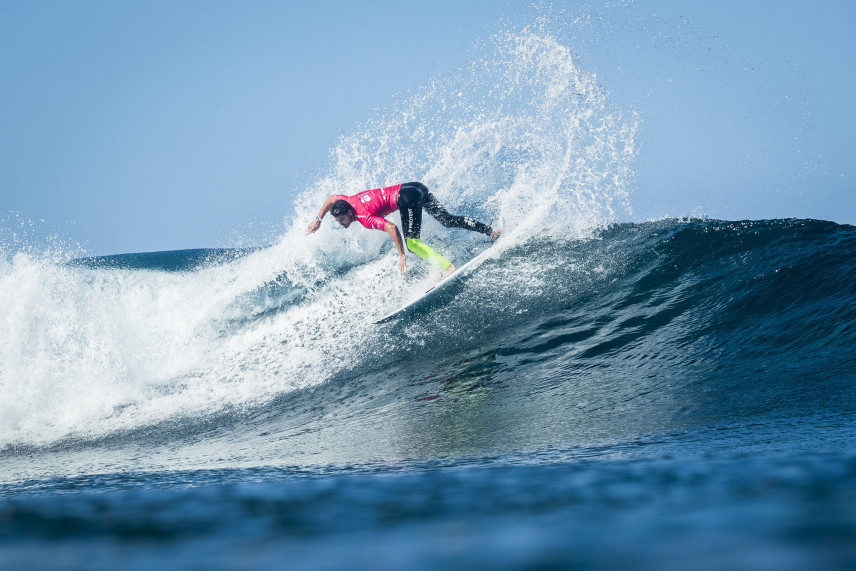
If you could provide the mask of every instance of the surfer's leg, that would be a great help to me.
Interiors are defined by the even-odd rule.
[[[446,259],[429,246],[421,241],[420,237],[421,231],[423,201],[428,189],[422,184],[417,182],[404,184],[399,191],[398,203],[406,247],[413,253],[426,260],[439,266],[447,272],[451,267],[453,272],[455,267]]]
[[[429,191],[423,199],[423,205],[425,209],[430,215],[436,219],[445,227],[456,227],[478,232],[492,237],[493,230],[491,227],[484,224],[469,217],[453,215],[446,210]]]
[[[408,250],[422,258],[441,267],[444,270],[448,270],[452,265],[450,262],[430,247],[422,242],[419,238],[407,238],[405,240]]]
[[[424,192],[416,183],[403,184],[399,192],[398,206],[401,217],[402,228],[405,239],[410,238],[419,238],[421,231],[422,211]]]

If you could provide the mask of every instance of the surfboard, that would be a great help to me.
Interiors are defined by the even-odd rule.
[[[492,247],[488,247],[487,249],[476,256],[460,267],[451,275],[437,283],[420,296],[394,311],[385,315],[374,322],[376,324],[386,323],[392,321],[425,305],[435,296],[455,282],[470,273],[486,260],[499,252]]]

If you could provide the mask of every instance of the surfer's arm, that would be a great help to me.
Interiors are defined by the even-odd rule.
[[[321,224],[321,220],[330,210],[334,202],[338,199],[338,195],[329,195],[325,200],[315,220],[312,221],[307,227],[305,231],[306,235],[313,233],[319,229]]]
[[[384,229],[389,234],[399,253],[399,269],[402,274],[404,274],[406,267],[406,262],[405,251],[403,241],[397,226],[387,220]]]

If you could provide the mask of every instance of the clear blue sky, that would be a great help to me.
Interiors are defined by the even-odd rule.
[[[42,233],[57,232],[99,254],[269,243],[282,229],[295,195],[324,167],[337,138],[371,117],[373,110],[436,77],[465,65],[475,39],[493,34],[501,20],[511,28],[529,23],[540,11],[526,3],[439,1],[296,2],[230,1],[5,1],[0,4],[0,217],[6,225],[33,219]],[[856,121],[853,98],[856,76],[856,9],[851,2],[638,2],[605,8],[606,3],[552,3],[567,8],[565,41],[620,106],[638,111],[643,119],[637,181],[631,197],[634,219],[673,214],[706,214],[722,218],[811,217],[856,224],[856,164],[851,137]],[[569,23],[582,14],[588,24],[574,27]]]

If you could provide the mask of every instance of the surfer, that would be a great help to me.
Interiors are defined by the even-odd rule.
[[[443,278],[453,273],[458,268],[420,239],[423,208],[445,227],[456,227],[478,232],[489,236],[495,240],[500,236],[501,230],[492,228],[469,217],[452,215],[441,205],[425,185],[418,181],[364,191],[352,196],[334,194],[327,197],[318,214],[305,230],[306,235],[313,233],[319,229],[323,217],[330,212],[336,221],[347,229],[354,221],[358,221],[366,228],[385,231],[389,234],[399,253],[399,270],[403,274],[406,268],[404,244],[413,253],[441,267],[444,271]],[[384,218],[396,210],[400,211],[404,237],[404,242],[397,226]]]

